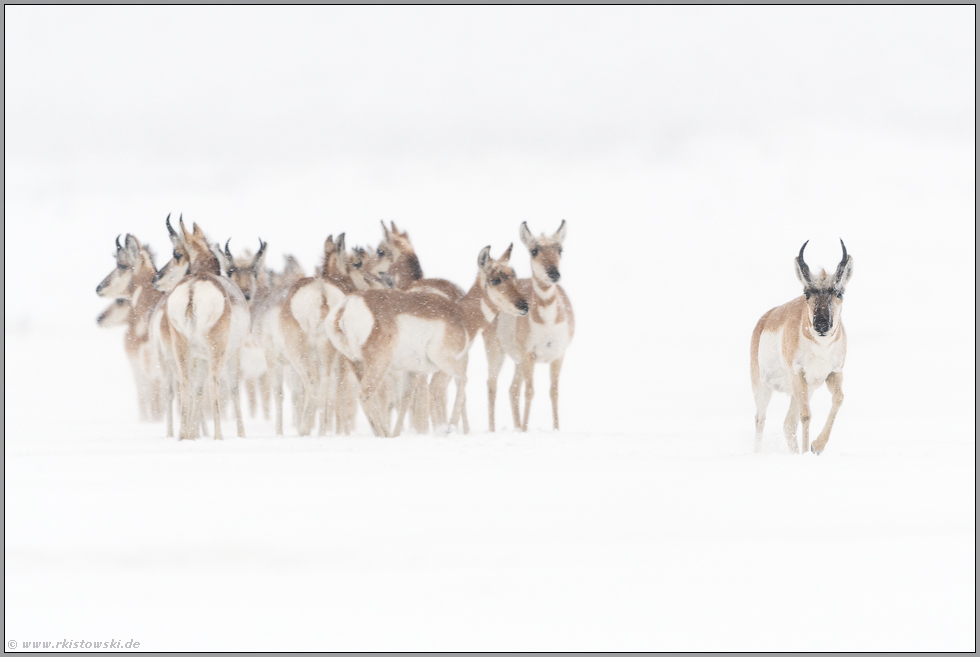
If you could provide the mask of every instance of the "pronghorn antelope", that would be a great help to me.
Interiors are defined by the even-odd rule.
[[[382,221],[384,237],[376,252],[378,256],[373,266],[380,276],[397,289],[438,294],[458,304],[466,294],[459,286],[445,279],[424,277],[419,261],[407,232],[400,232],[392,221],[390,232]],[[412,426],[417,433],[428,432],[430,409],[436,403],[445,404],[445,400],[439,400],[429,395],[429,386],[424,375],[413,372],[404,372],[391,382],[392,400],[399,411],[395,434],[399,433],[408,407],[412,409]],[[464,394],[464,402],[461,416],[463,432],[468,434],[469,426]]]
[[[282,408],[284,367],[287,362],[299,376],[302,388],[301,401],[298,417],[298,429],[301,436],[311,433],[318,407],[322,409],[320,428],[321,435],[327,431],[334,415],[333,395],[330,389],[329,373],[333,372],[336,353],[323,328],[323,320],[329,309],[324,287],[328,282],[348,292],[355,290],[351,281],[338,267],[338,249],[331,235],[324,244],[324,260],[319,276],[300,279],[288,288],[275,293],[256,311],[261,314],[256,326],[261,344],[266,348],[273,375],[274,398],[276,402],[276,435],[282,435]]]
[[[804,287],[804,295],[769,311],[760,318],[752,334],[751,347],[751,380],[757,410],[756,414],[755,452],[760,451],[766,412],[773,390],[789,394],[791,401],[784,425],[787,442],[793,452],[799,453],[795,435],[798,423],[802,422],[802,452],[812,451],[818,455],[824,450],[836,416],[843,400],[842,385],[842,370],[846,353],[846,334],[841,319],[842,298],[853,271],[852,259],[841,240],[843,256],[834,274],[830,275],[825,270],[815,277],[805,262],[803,252],[808,242],[804,243],[795,262],[796,275]],[[810,412],[809,401],[814,391],[825,383],[832,394],[832,405],[824,428],[811,446],[809,442]]]
[[[181,439],[197,438],[205,390],[209,387],[213,413],[215,439],[222,439],[219,396],[221,378],[225,368],[229,368],[231,393],[235,411],[238,435],[244,437],[244,432],[238,384],[240,354],[249,326],[248,306],[240,290],[226,278],[221,277],[219,263],[197,223],[189,235],[181,221],[181,230],[189,261],[189,271],[168,295],[165,314],[176,373],[180,381]]]
[[[149,343],[149,322],[154,308],[162,296],[151,284],[156,272],[151,252],[132,235],[127,235],[123,246],[116,237],[116,267],[96,288],[98,296],[128,300],[129,310],[126,318],[127,326],[124,344],[136,381],[140,420],[159,419],[162,411],[161,405],[162,383],[159,362]]]
[[[101,313],[96,317],[97,325],[102,328],[107,328],[124,325],[128,324],[131,305],[129,299],[123,298],[117,298]]]
[[[423,273],[417,256],[409,238],[407,232],[400,232],[392,221],[390,232],[382,220],[381,224],[383,231],[384,237],[377,250],[377,254],[379,262],[377,266],[382,266],[387,263],[385,274],[390,278],[394,287],[398,289],[406,289],[416,281],[423,278]]]
[[[483,335],[488,361],[488,405],[490,431],[495,431],[495,403],[498,377],[503,364],[505,354],[515,360],[515,373],[510,389],[510,401],[515,428],[527,432],[531,403],[534,395],[533,376],[535,363],[550,363],[553,424],[555,430],[559,429],[558,398],[558,383],[565,352],[574,335],[574,317],[571,304],[563,288],[557,284],[561,277],[559,267],[567,228],[564,220],[552,237],[534,237],[524,222],[520,229],[520,239],[530,252],[532,277],[518,281],[518,288],[530,301],[530,311],[525,318],[502,314]],[[520,386],[524,384],[525,396],[523,420],[520,411]]]
[[[269,287],[273,289],[277,288],[286,287],[307,276],[302,267],[294,256],[288,254],[284,256],[284,267],[282,272],[277,272],[270,268],[267,271],[269,282]]]
[[[229,249],[230,238],[225,244],[223,254],[226,265],[226,274],[241,290],[251,310],[255,309],[262,297],[270,293],[268,272],[264,267],[264,261],[267,244],[259,238],[259,250],[254,256],[247,250],[237,258],[232,255]],[[260,345],[253,331],[250,331],[242,350],[241,365],[241,376],[245,384],[250,416],[255,417],[259,399],[261,399],[264,417],[269,418],[269,400],[271,393],[265,349]]]
[[[494,261],[489,255],[489,247],[485,247],[478,256],[479,273],[473,287],[462,303],[456,303],[439,294],[382,289],[359,291],[352,293],[328,282],[325,286],[330,308],[325,324],[330,341],[352,363],[359,382],[362,407],[376,435],[390,435],[379,392],[390,370],[433,373],[433,399],[440,399],[451,378],[457,381],[457,394],[451,418],[452,425],[458,422],[465,396],[465,356],[474,336],[491,321],[500,310],[517,314],[527,311],[527,304],[514,285],[513,271],[504,263]],[[437,429],[446,425],[445,407],[433,403],[432,412]]]

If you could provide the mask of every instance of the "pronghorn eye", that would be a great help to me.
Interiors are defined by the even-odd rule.
[[[495,286],[499,285],[501,283],[501,279],[498,277],[491,280],[491,284]]]
[[[175,250],[173,253],[173,256],[175,260],[179,261],[183,256],[181,253]]]
[[[562,255],[563,251],[562,247],[559,247],[558,250],[558,254],[561,255]]]
[[[384,250],[379,248],[377,251],[377,254],[379,258],[381,258],[385,257],[386,254]]]
[[[537,257],[538,253],[538,249],[537,248],[533,248],[531,252],[532,257]]]

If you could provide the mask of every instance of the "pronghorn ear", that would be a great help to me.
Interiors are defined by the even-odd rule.
[[[527,222],[522,222],[520,229],[520,237],[521,241],[529,250],[534,248],[535,244],[535,240],[526,223]]]
[[[794,267],[797,278],[804,287],[808,287],[810,283],[808,279],[808,272],[804,273],[804,271],[801,267],[800,259],[794,257]],[[802,267],[806,267],[805,263]]]
[[[562,220],[561,224],[558,229],[553,236],[553,239],[557,241],[560,244],[562,244],[566,236],[567,230],[567,226],[565,220]]]
[[[257,274],[263,266],[264,262],[267,244],[260,239],[259,237],[260,247],[253,261],[252,268]]]
[[[338,236],[336,245],[337,253],[337,265],[339,272],[343,275],[347,275],[348,271],[346,250],[345,245],[345,233],[342,233]]]
[[[139,257],[140,245],[137,239],[133,235],[127,234],[124,247],[127,257],[131,264],[135,264],[139,262]]]
[[[216,242],[208,245],[209,250],[218,262],[219,272],[222,275],[227,275],[232,259],[223,252],[222,251],[220,243]]]
[[[502,255],[497,261],[500,264],[508,264],[511,256],[513,247],[513,243],[511,243]]]
[[[381,220],[381,224],[383,231],[384,237],[384,241],[389,241],[390,237],[389,231],[386,225],[385,224],[383,219]]]
[[[166,225],[171,242],[174,247],[180,246],[181,239],[181,235],[176,232],[173,228],[170,222],[170,215],[168,214],[166,221]]]
[[[846,263],[841,265],[840,280],[835,283],[834,288],[839,293],[843,293],[843,292],[851,277],[853,272],[853,258],[849,254],[846,258]]]
[[[478,265],[482,272],[489,274],[492,269],[492,260],[490,257],[490,246],[488,245],[481,250],[478,256]]]
[[[391,222],[391,230],[395,235],[399,235],[401,234],[403,235],[397,228],[393,220]]]
[[[203,232],[200,228],[195,222],[193,225],[193,235],[199,237],[203,237]]]

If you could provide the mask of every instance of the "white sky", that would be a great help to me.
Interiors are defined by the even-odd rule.
[[[597,152],[627,150],[654,157],[674,140],[703,131],[753,132],[775,122],[814,120],[895,126],[899,129],[958,137],[973,132],[974,7],[614,7],[535,8],[170,7],[5,7],[5,156],[7,161],[102,157],[159,161],[232,160],[244,167],[278,158],[323,160],[348,156],[437,155],[464,159],[475,154],[542,152],[568,158],[590,157]]]

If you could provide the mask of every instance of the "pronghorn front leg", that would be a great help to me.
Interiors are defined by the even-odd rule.
[[[522,426],[522,431],[526,432],[528,429],[530,408],[534,393],[534,386],[533,379],[535,360],[532,354],[524,354],[521,364],[525,392],[524,409],[524,414]]]
[[[489,432],[495,432],[495,403],[497,391],[497,380],[504,361],[504,353],[496,334],[496,318],[493,324],[487,329],[483,331],[483,337],[488,363],[488,378],[487,382],[488,398]]]
[[[523,380],[523,371],[521,362],[515,362],[514,377],[510,386],[509,391],[510,401],[515,431],[521,431],[522,427],[520,408],[520,391]]]
[[[563,361],[563,356],[553,361],[550,366],[551,380],[551,386],[550,393],[553,411],[553,422],[554,430],[559,430],[558,398],[559,394],[558,386],[560,373]]]
[[[796,440],[796,432],[800,417],[799,408],[795,395],[791,394],[789,408],[784,423],[784,431],[788,446],[792,453],[799,453],[798,446]]]
[[[819,455],[824,449],[829,439],[829,436],[839,409],[843,401],[842,382],[843,376],[842,372],[834,372],[829,374],[826,380],[826,384],[832,395],[832,405],[825,426],[818,437],[811,446],[813,452]]]
[[[799,409],[801,425],[802,425],[801,440],[801,453],[805,453],[809,451],[809,425],[811,417],[809,402],[809,391],[805,376],[805,372],[802,369],[793,380],[793,396]]]

